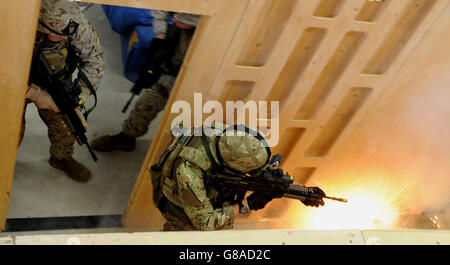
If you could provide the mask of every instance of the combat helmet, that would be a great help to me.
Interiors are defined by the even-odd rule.
[[[219,164],[228,170],[238,173],[250,173],[255,172],[263,168],[269,161],[271,153],[267,140],[263,134],[257,129],[245,126],[246,125],[232,125],[225,128],[222,133],[217,136],[215,140],[215,154]]]
[[[82,16],[81,12],[77,3],[65,0],[43,0],[41,5],[39,21],[38,27],[38,31],[49,34],[60,36],[68,36],[73,35],[77,31],[79,24],[82,20]]]

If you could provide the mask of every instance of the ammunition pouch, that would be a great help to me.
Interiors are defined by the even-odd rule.
[[[162,212],[163,212],[162,206],[161,204],[161,200],[163,196],[163,193],[161,192],[162,188],[161,182],[162,178],[162,170],[159,164],[154,164],[156,165],[151,166],[150,171],[153,190],[153,200],[156,207]]]

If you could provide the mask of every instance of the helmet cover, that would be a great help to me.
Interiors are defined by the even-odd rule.
[[[68,36],[76,33],[79,24],[83,18],[81,12],[77,3],[75,2],[64,0],[43,0],[41,6],[38,29],[38,31],[49,34],[60,36]]]
[[[248,173],[259,169],[266,165],[269,159],[271,154],[265,137],[259,130],[247,127],[244,125],[234,125],[226,128],[220,136],[216,140],[216,151],[218,160],[227,168],[233,171],[237,171],[241,173]]]

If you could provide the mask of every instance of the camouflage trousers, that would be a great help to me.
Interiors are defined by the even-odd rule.
[[[177,77],[166,75],[162,75],[159,79],[157,83],[150,88],[144,89],[136,102],[134,109],[132,110],[128,119],[123,124],[122,129],[125,134],[135,138],[145,135],[148,131],[150,123],[154,120],[158,113],[164,109],[168,99],[171,90]]]
[[[48,129],[48,136],[51,144],[50,148],[50,152],[51,156],[60,159],[64,159],[71,158],[73,154],[74,148],[74,144],[76,140],[72,133],[66,126],[61,114],[60,113],[56,113],[50,110],[38,109],[39,115],[43,122],[47,125]],[[22,125],[20,135],[19,146],[23,139],[24,134],[25,130],[25,113],[28,102],[27,101],[25,107]]]

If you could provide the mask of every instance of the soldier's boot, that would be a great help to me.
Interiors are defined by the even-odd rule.
[[[91,144],[92,148],[98,151],[105,152],[116,150],[127,151],[131,151],[135,149],[136,145],[136,138],[130,136],[124,133],[125,132],[119,132],[121,133],[115,135],[109,136],[103,136],[93,140]]]
[[[83,165],[78,162],[72,158],[64,159],[58,159],[54,157],[50,157],[49,162],[50,165],[55,168],[64,171],[68,176],[70,178],[78,182],[87,182],[91,179],[91,174],[89,170]]]

